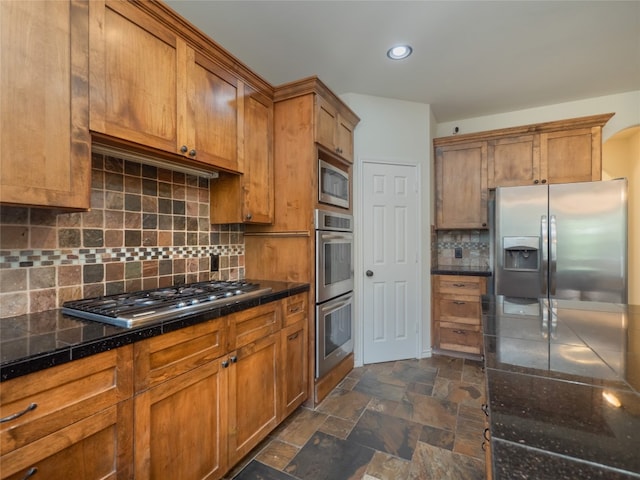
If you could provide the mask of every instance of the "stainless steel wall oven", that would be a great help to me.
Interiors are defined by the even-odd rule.
[[[354,283],[353,222],[353,216],[322,210],[315,210],[316,243],[316,378],[320,378],[327,373],[353,350],[353,298],[352,294]]]

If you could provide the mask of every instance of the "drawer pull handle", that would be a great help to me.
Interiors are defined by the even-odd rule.
[[[487,417],[489,416],[488,409],[488,404],[483,403],[481,408],[483,412]]]
[[[489,428],[485,428],[483,434],[484,439],[488,442],[490,442],[490,437],[488,437],[489,432]]]
[[[26,480],[34,475],[38,472],[38,468],[36,467],[32,467],[28,469],[23,478],[23,480]]]
[[[467,333],[463,330],[453,330],[454,333],[459,334],[465,335]]]
[[[297,333],[291,335],[291,336],[287,337],[289,338],[287,339],[291,341],[294,340],[299,337],[299,332],[295,332]]]
[[[291,314],[296,313],[302,310],[303,309],[299,306],[292,308],[289,309],[289,313]]]
[[[467,303],[463,301],[454,301],[452,302],[456,305],[464,305]]]
[[[461,288],[467,286],[463,283],[454,283],[453,286],[456,287],[457,287]]]
[[[4,423],[16,419],[33,410],[38,407],[36,403],[32,403],[29,405],[23,410],[0,419],[0,423]]]

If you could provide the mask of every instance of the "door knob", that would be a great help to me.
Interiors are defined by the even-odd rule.
[[[366,272],[366,276],[371,277],[373,276],[373,272],[371,270],[367,270]]]

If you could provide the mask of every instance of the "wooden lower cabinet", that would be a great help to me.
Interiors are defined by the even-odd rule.
[[[485,277],[445,275],[432,275],[433,290],[432,303],[433,307],[432,330],[433,345],[435,349],[478,355],[482,354],[481,301],[480,296],[486,292],[486,281]]]
[[[229,380],[228,394],[229,402],[229,464],[232,465],[238,462],[272,430],[278,425],[280,408],[279,391],[280,333],[278,332],[244,346],[230,353]]]
[[[1,478],[9,480],[28,478],[54,480],[82,479],[89,480],[131,478],[130,470],[132,449],[130,433],[131,413],[131,400],[118,404],[70,425],[50,435],[3,456],[0,462]]]
[[[307,397],[308,379],[307,350],[306,346],[308,341],[308,329],[306,318],[281,330],[281,338],[282,352],[280,365],[281,367],[282,389],[282,420],[293,412]]]
[[[0,431],[1,448],[0,475],[1,479],[28,478],[28,472],[37,472],[37,478],[57,479],[76,478],[84,479],[131,478],[132,452],[131,424],[132,420],[132,378],[131,369],[132,353],[130,345],[5,382],[0,386],[0,416],[3,420]]]
[[[226,470],[227,464],[226,446],[227,390],[227,370],[222,365],[223,359],[218,359],[151,388],[136,396],[134,428],[135,440],[135,479],[218,479]]]
[[[151,479],[212,480],[221,478],[308,397],[307,292],[154,337],[127,346],[1,383],[0,395],[0,479],[44,478],[49,479]]]

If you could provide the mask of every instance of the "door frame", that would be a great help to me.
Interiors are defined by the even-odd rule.
[[[355,246],[354,271],[354,307],[355,325],[354,329],[357,333],[354,344],[354,362],[356,367],[363,366],[364,340],[364,278],[364,260],[363,221],[364,189],[360,186],[364,185],[364,164],[371,164],[412,167],[416,169],[418,196],[418,214],[419,224],[417,229],[418,235],[418,269],[417,290],[419,298],[417,306],[418,326],[417,336],[413,358],[426,358],[431,356],[431,337],[430,332],[431,316],[429,312],[431,308],[430,277],[430,270],[426,275],[427,280],[425,286],[425,259],[430,260],[430,245],[425,253],[424,225],[425,221],[430,228],[430,220],[424,218],[424,185],[422,179],[422,164],[408,161],[394,161],[390,159],[368,158],[357,158],[353,165],[354,191],[353,201]],[[424,288],[428,288],[428,294],[424,294]],[[425,328],[428,334],[425,341]]]

